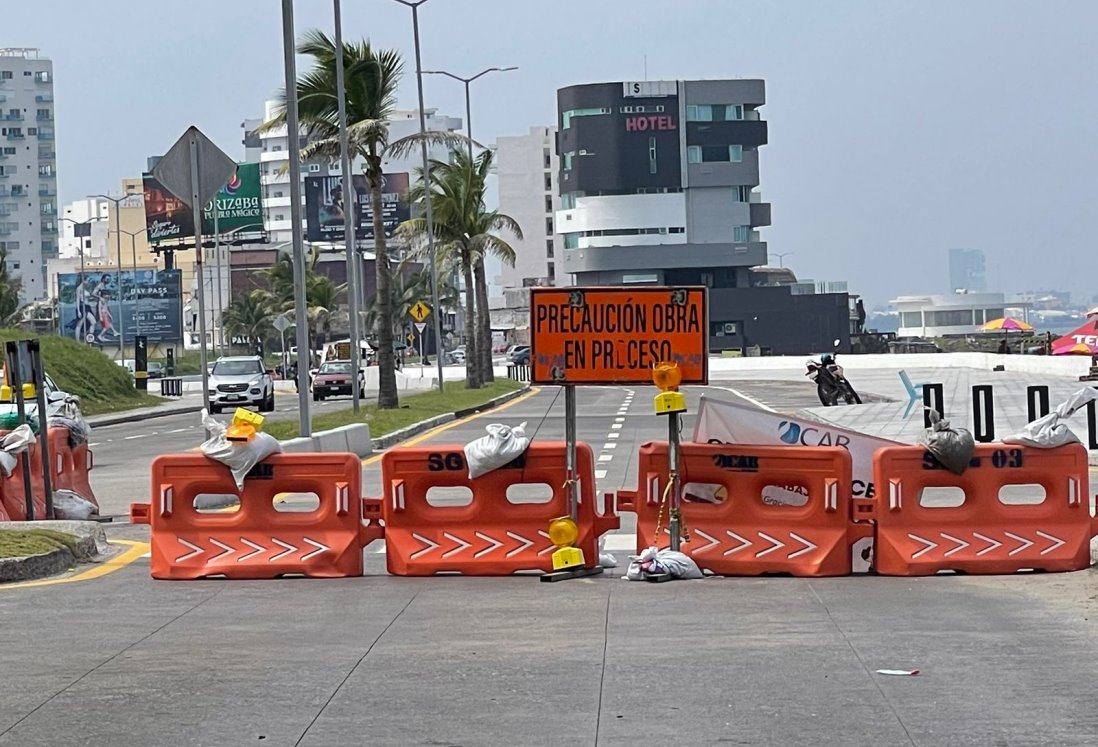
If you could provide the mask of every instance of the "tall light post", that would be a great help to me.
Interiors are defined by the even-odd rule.
[[[443,75],[462,82],[464,86],[466,110],[466,129],[469,161],[473,162],[473,140],[471,124],[471,105],[470,86],[472,82],[492,72],[504,72],[518,70],[516,66],[496,67],[488,68],[470,77],[462,77],[445,70],[429,71],[422,71],[426,74]],[[491,375],[493,363],[491,348],[491,334],[490,329],[487,334],[487,340],[490,350],[484,351],[478,350],[478,355],[487,367],[486,373]],[[458,273],[455,269],[453,283],[454,287],[461,287],[457,279]],[[483,330],[478,329],[477,338]],[[473,311],[467,308],[466,313],[470,313]],[[483,263],[483,257],[478,262]]]
[[[351,170],[347,125],[345,78],[341,14],[341,0],[333,0],[336,55],[336,78],[338,105],[338,122],[340,142],[344,205],[344,231],[350,324],[350,357],[352,373],[352,409],[357,414],[360,409],[360,340],[358,298],[357,288],[359,263],[355,246],[355,229],[354,222],[356,199]]]
[[[438,385],[440,392],[444,390],[442,332],[438,266],[433,231],[433,219],[429,160],[426,140],[422,138],[421,145],[426,214],[428,245],[432,283],[432,300],[436,346]],[[420,43],[418,19],[418,7],[428,0],[394,0],[412,9],[413,27],[416,63],[420,131],[421,139],[426,132]]]
[[[137,266],[136,243],[136,237],[145,233],[144,231],[134,232],[123,230],[119,228],[115,231],[129,236],[131,240],[131,245],[133,272],[134,300],[135,330],[135,337],[140,335],[140,296],[137,283]]]
[[[61,217],[59,221],[72,223],[74,227],[74,237],[77,241],[80,260],[80,285],[82,293],[86,293],[85,282],[85,251],[83,240],[91,237],[91,226],[95,221],[77,221],[73,219],[65,217]],[[83,304],[77,302],[76,314],[82,318],[84,314]],[[58,290],[58,309],[60,309],[60,294]],[[82,342],[87,344],[86,334]],[[60,335],[60,323],[58,329]]]
[[[283,38],[286,128],[288,144],[292,236],[295,298],[296,337],[298,353],[299,434],[302,438],[311,436],[309,385],[310,356],[307,317],[305,279],[306,274],[302,222],[300,151],[300,132],[299,128],[294,33],[293,0],[282,0],[281,7]]]
[[[424,70],[422,74],[431,75],[443,75],[464,83],[466,111],[466,130],[468,138],[468,153],[471,161],[473,156],[473,145],[471,123],[471,109],[470,86],[472,82],[492,72],[504,72],[518,70],[518,66],[496,67],[488,68],[470,77],[462,77],[448,71],[440,70]]]
[[[773,252],[768,255],[779,259],[779,267],[784,269],[784,257],[794,254],[794,252],[788,252],[777,253]]]
[[[122,298],[123,292],[121,271],[122,265],[122,256],[121,233],[116,231],[116,242],[119,273],[118,277],[119,293],[119,349],[122,359],[125,360],[125,322],[122,310]],[[116,198],[101,194],[93,195],[94,198],[101,198],[114,203],[116,229],[120,227],[120,203],[135,196],[133,193],[128,193],[123,196]]]

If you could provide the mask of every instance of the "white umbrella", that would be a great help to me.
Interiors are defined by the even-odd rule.
[[[1093,316],[1098,316],[1098,306],[1096,306],[1087,311],[1085,314],[1086,317],[1089,318]]]

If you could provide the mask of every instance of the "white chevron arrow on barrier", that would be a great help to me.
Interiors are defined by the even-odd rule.
[[[1021,536],[1013,534],[1014,533],[1004,531],[1004,535],[1013,539],[1021,543],[1020,545],[1008,553],[1008,557],[1011,557],[1025,550],[1034,545],[1033,541]]]
[[[280,553],[269,558],[269,562],[274,562],[297,551],[297,547],[293,545],[272,537],[272,541],[285,549]]]
[[[916,559],[924,555],[939,546],[939,544],[932,541],[910,533],[906,535],[913,540],[921,543],[925,546],[920,550],[912,554],[911,559]]]
[[[788,559],[792,560],[792,559],[808,553],[818,548],[818,546],[810,541],[792,532],[789,532],[790,538],[795,540],[805,545],[802,549],[788,555]]]
[[[758,533],[760,537],[771,543],[771,547],[760,551],[755,554],[755,558],[761,558],[785,546],[785,543],[760,531]]]
[[[956,546],[944,553],[944,557],[949,557],[962,550],[971,546],[971,543],[952,536],[940,531],[940,536],[944,539],[953,542]]]
[[[267,551],[267,548],[252,542],[242,536],[241,541],[245,544],[251,547],[254,551],[245,555],[238,557],[237,562],[242,562]]]
[[[726,530],[726,534],[740,542],[738,546],[731,548],[723,553],[724,556],[728,556],[740,551],[751,546],[753,543],[740,535],[735,533],[730,530]]]
[[[976,553],[976,557],[980,557],[1000,547],[1002,547],[1003,543],[986,536],[977,532],[973,532],[973,537],[988,543],[988,546]]]
[[[713,537],[698,529],[693,529],[694,533],[708,540],[708,544],[705,545],[692,550],[692,554],[698,554],[719,546],[721,544],[720,540]]]
[[[177,538],[178,542],[187,547],[192,551],[177,558],[175,562],[181,562],[203,554],[206,551],[201,547],[181,538]]]
[[[442,558],[447,558],[460,553],[464,550],[470,548],[472,544],[454,535],[447,532],[443,532],[443,537],[455,543],[455,547],[442,554]]]
[[[440,547],[440,544],[433,541],[423,536],[413,532],[411,536],[415,539],[424,544],[425,547],[411,554],[409,559],[416,559]]]
[[[223,552],[211,558],[208,562],[212,563],[220,559],[236,553],[236,548],[230,546],[223,543],[218,540],[211,537],[209,541],[213,544],[221,548]]]
[[[503,543],[481,532],[475,532],[475,536],[487,542],[491,543],[489,546],[475,553],[473,558],[478,558],[488,554],[502,547]]]
[[[1045,539],[1054,542],[1054,544],[1041,551],[1042,556],[1057,549],[1065,544],[1065,540],[1059,538],[1038,530],[1034,533]]]
[[[515,556],[534,545],[534,541],[526,538],[516,533],[507,530],[506,535],[522,544],[506,553],[506,557],[510,558]]]
[[[314,546],[316,549],[303,556],[300,561],[305,561],[310,559],[313,557],[331,549],[330,547],[307,537],[304,537],[304,542],[308,543]]]

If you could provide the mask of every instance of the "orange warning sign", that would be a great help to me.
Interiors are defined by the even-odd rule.
[[[708,339],[709,331],[706,287],[672,287],[640,287],[531,288],[531,381],[540,384],[651,384],[653,366],[664,361],[677,362],[682,373],[682,384],[704,384],[708,382]]]

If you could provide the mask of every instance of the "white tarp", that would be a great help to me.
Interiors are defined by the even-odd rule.
[[[693,441],[704,443],[726,443],[787,446],[839,446],[850,452],[852,463],[852,497],[873,498],[876,492],[873,482],[873,457],[876,449],[903,444],[812,420],[796,418],[750,406],[735,404],[702,396],[698,411]],[[788,505],[803,505],[806,499],[795,485],[786,489],[769,485],[763,501]],[[868,556],[869,540],[862,540],[867,546],[854,548],[855,572],[867,570],[867,565],[859,560]]]

